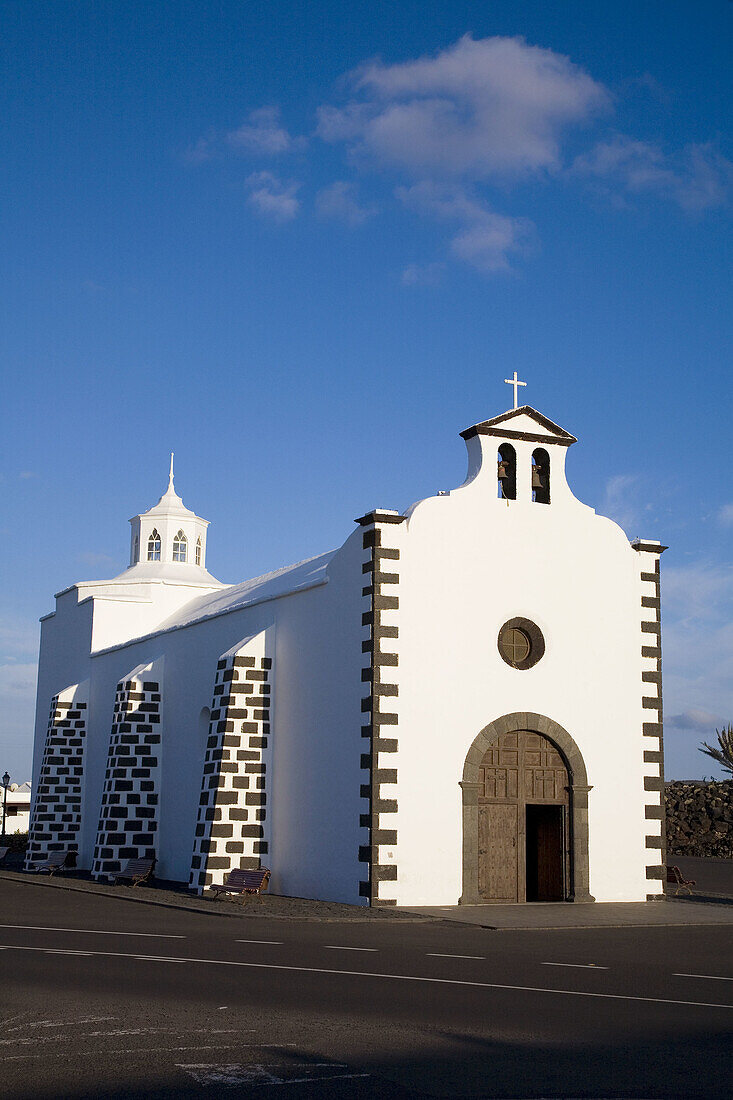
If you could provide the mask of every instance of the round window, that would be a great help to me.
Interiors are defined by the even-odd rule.
[[[518,617],[507,621],[500,629],[498,637],[498,647],[500,655],[507,664],[516,669],[523,670],[533,667],[543,656],[545,648],[544,638],[538,626],[530,620]]]

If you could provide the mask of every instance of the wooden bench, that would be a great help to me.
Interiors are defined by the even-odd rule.
[[[696,884],[696,880],[686,880],[679,867],[673,865],[667,866],[666,880],[668,884],[676,885],[675,896],[679,894],[680,890],[686,889],[689,895],[692,895],[692,889]]]
[[[110,876],[115,884],[121,880],[128,880],[132,882],[133,887],[149,882],[152,878],[156,859],[148,859],[140,858],[128,860],[126,866],[116,873]]]
[[[77,853],[73,850],[67,851],[59,851],[50,853],[46,859],[36,862],[33,867],[33,871],[47,871],[51,876],[55,871],[76,868]]]
[[[239,895],[259,894],[262,890],[267,888],[270,876],[271,870],[263,868],[253,870],[243,869],[235,869],[230,872],[223,884],[215,884],[210,887],[215,900],[219,900],[220,895],[228,893]]]

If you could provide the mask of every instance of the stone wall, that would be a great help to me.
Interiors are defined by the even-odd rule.
[[[48,858],[51,853],[68,849],[78,853],[81,823],[85,741],[86,737],[89,681],[74,685],[54,695],[51,704],[45,745],[30,818],[27,866],[31,867],[35,862]]]
[[[676,781],[665,784],[667,855],[683,855],[703,857],[733,858],[733,780],[714,782]]]
[[[160,780],[162,682],[163,659],[138,666],[117,684],[100,814],[92,867],[92,876],[98,879],[116,873],[131,859],[155,859],[157,855],[158,812]]]
[[[270,737],[273,659],[265,655],[266,635],[264,631],[240,642],[219,658],[214,686],[199,808],[189,882],[190,887],[200,893],[214,881],[222,882],[231,869],[254,869],[262,866],[261,857],[268,854],[269,842],[266,836],[267,802],[268,741]]]

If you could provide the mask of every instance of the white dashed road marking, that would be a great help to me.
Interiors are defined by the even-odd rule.
[[[485,961],[485,957],[479,956],[470,956],[445,953],[426,953],[426,957],[452,958]]]
[[[173,938],[180,939],[188,937],[181,935],[162,934],[154,933],[141,933],[125,931],[92,930],[88,929],[72,928],[60,928],[44,926],[27,926],[12,924],[0,924],[0,928],[27,930],[49,931],[88,934],[105,935],[119,935],[150,938]]]
[[[194,961],[185,958],[141,955],[137,954],[124,955],[120,953],[108,952],[93,952],[86,954],[105,955],[115,957],[127,957],[139,960],[145,960],[167,962],[184,963]]]
[[[673,973],[673,976],[677,976],[693,978],[707,979],[712,980],[733,981],[733,977],[714,975],[691,974],[683,973]]]
[[[335,945],[324,945],[324,949],[333,950],[353,951],[364,952],[376,952],[379,950],[375,948],[358,947]]]
[[[639,1003],[676,1005],[684,1007],[695,1007],[733,1010],[733,1004],[701,1002],[650,996],[617,994],[484,982],[471,980],[410,975],[382,972],[353,971],[234,960],[228,959],[165,957],[150,956],[108,951],[96,951],[86,953],[91,956],[110,958],[130,958],[146,962],[155,961],[259,969],[307,974],[323,974],[339,977],[371,978],[389,981],[400,981],[510,991],[526,992]],[[10,950],[44,952],[44,948],[3,945]]]
[[[578,964],[559,962],[542,962],[541,965],[550,966],[554,966],[576,968],[587,968],[601,970],[608,970],[608,967],[598,965],[593,963],[589,964]]]
[[[73,950],[53,949],[43,948],[43,953],[83,957],[89,957],[94,953],[90,952]]]
[[[238,939],[234,942],[241,943],[263,944],[272,945],[282,945],[283,941],[266,941],[262,940],[242,939]]]

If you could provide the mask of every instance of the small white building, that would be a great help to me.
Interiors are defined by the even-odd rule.
[[[0,797],[5,805],[5,835],[16,833],[28,833],[31,804],[31,785],[29,781],[20,784],[14,783],[9,784],[6,795],[4,790],[0,789]],[[2,804],[0,804],[0,812],[2,812]]]
[[[382,508],[365,513],[339,549],[236,585],[222,585],[205,570],[207,523],[184,506],[172,484],[155,507],[132,519],[130,567],[113,580],[76,584],[56,595],[56,611],[43,618],[38,687],[30,861],[64,846],[77,849],[79,864],[103,879],[130,857],[155,856],[160,878],[185,881],[199,891],[234,867],[267,865],[276,893],[368,904],[428,905],[529,900],[638,901],[662,894],[664,858],[659,560],[664,547],[651,540],[629,543],[621,528],[574,498],[565,479],[565,456],[576,438],[527,405],[466,429],[469,471],[463,486],[416,503],[404,514]]]

